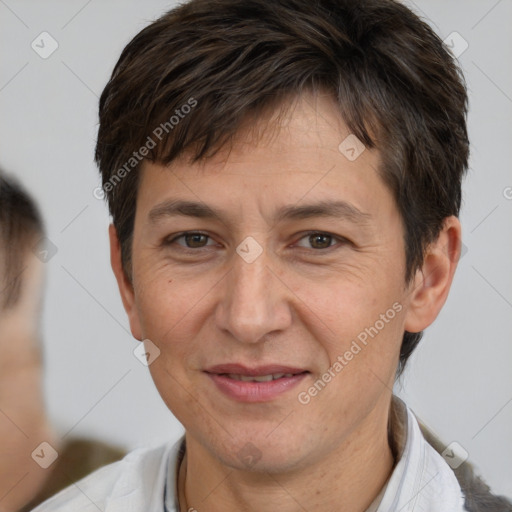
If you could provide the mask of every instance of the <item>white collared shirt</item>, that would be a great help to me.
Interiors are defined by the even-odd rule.
[[[408,417],[403,421],[406,429],[406,441],[402,454],[384,488],[366,512],[464,512],[464,496],[456,477],[449,465],[441,456],[425,439],[422,434],[417,420],[411,410],[397,397],[392,398],[403,405]]]
[[[33,512],[95,512],[99,509],[106,512],[179,512],[177,507],[176,486],[179,455],[184,437],[179,440],[156,448],[136,450],[130,453],[122,460],[102,468],[67,488],[34,509]],[[464,512],[464,497],[455,475],[444,459],[427,443],[411,410],[404,403],[404,408],[407,412],[405,445],[400,458],[385,486],[366,512]]]

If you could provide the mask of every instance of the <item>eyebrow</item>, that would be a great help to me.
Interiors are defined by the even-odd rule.
[[[362,225],[367,224],[372,215],[363,212],[348,202],[339,200],[337,201],[327,200],[310,204],[300,205],[302,206],[293,205],[285,206],[278,209],[273,218],[274,222],[281,222],[287,220],[299,220],[317,217],[329,217],[345,219],[353,223]],[[199,202],[184,200],[175,200],[171,199],[163,202],[154,207],[149,213],[148,217],[151,224],[155,224],[162,219],[175,216],[184,216],[188,217],[212,219],[225,223],[228,217],[227,213],[219,209],[214,208],[203,203]]]

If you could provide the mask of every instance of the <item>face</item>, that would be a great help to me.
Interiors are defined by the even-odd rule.
[[[335,105],[328,96],[302,96],[279,126],[254,139],[252,130],[241,132],[230,152],[224,151],[203,163],[191,165],[184,158],[167,167],[145,162],[140,179],[133,239],[133,289],[125,290],[123,297],[135,338],[151,340],[148,351],[156,345],[161,352],[149,368],[164,402],[185,427],[188,436],[218,460],[234,468],[244,468],[246,455],[259,459],[258,467],[270,472],[303,467],[333,452],[356,431],[367,429],[375,412],[389,402],[411,295],[404,281],[405,257],[403,226],[394,199],[378,174],[379,154],[366,148],[355,160],[356,151],[338,149],[350,133],[337,116]],[[199,205],[176,208],[178,200]],[[260,126],[268,126],[269,119],[259,119]]]
[[[20,255],[22,259],[21,272],[14,270],[14,276],[0,275],[0,285],[7,293],[15,281],[19,279],[20,285],[19,294],[16,298],[16,302],[5,308],[0,308],[0,333],[6,344],[8,339],[10,344],[19,352],[33,351],[37,347],[33,347],[34,340],[38,337],[40,328],[39,323],[40,319],[44,279],[44,263],[27,249],[25,253]],[[5,252],[0,249],[0,269],[6,269],[4,261],[7,256]],[[28,246],[35,244],[36,240],[34,235],[34,240],[30,239],[30,242],[25,241],[21,242]],[[21,341],[15,344],[11,341],[14,336]],[[0,294],[0,303],[4,301],[4,296]]]

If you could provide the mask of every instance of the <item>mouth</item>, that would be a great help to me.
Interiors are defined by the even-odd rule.
[[[240,374],[235,374],[229,373],[231,374],[219,374],[232,379],[245,382],[268,382],[279,379],[284,378],[290,378],[298,374],[288,373],[279,373],[264,375],[253,376]]]
[[[273,400],[294,387],[310,373],[308,370],[279,365],[269,365],[249,368],[239,364],[228,364],[226,365],[219,365],[209,368],[205,372],[215,385],[217,389],[229,398],[244,402],[265,402]]]

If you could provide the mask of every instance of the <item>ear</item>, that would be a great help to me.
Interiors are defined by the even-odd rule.
[[[138,340],[142,340],[140,321],[135,301],[134,289],[132,283],[126,275],[122,265],[121,252],[121,247],[114,224],[110,224],[109,229],[110,251],[111,266],[117,281],[124,308],[128,316],[132,335]]]
[[[410,287],[410,301],[405,320],[405,330],[409,332],[420,332],[430,325],[438,315],[447,298],[460,255],[461,245],[461,228],[459,220],[454,215],[445,219],[442,229],[437,239],[431,243],[426,252],[422,268],[418,270]]]

